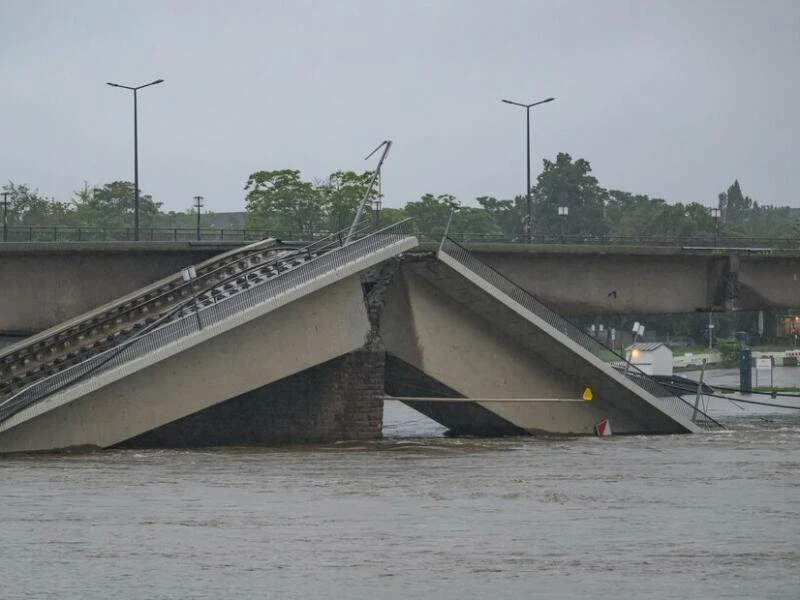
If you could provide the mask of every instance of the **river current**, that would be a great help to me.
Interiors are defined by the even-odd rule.
[[[354,599],[575,598],[771,598],[800,599],[800,415],[791,412],[737,416],[727,432],[676,436],[544,439],[444,439],[441,428],[404,406],[388,402],[384,441],[298,448],[129,451],[0,457],[0,599],[155,599],[350,598]]]

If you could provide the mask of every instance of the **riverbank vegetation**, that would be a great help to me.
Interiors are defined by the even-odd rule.
[[[703,238],[710,242],[717,239],[756,238],[791,239],[800,237],[800,209],[759,204],[744,193],[738,181],[732,182],[719,195],[704,202],[672,202],[642,194],[601,187],[587,160],[560,153],[553,160],[545,159],[536,182],[532,189],[532,239],[585,243],[598,240]],[[245,206],[244,228],[311,235],[316,232],[338,230],[348,225],[366,191],[371,174],[340,170],[320,179],[303,177],[299,170],[290,169],[259,170],[244,178],[243,199],[230,199]],[[370,195],[366,208],[367,217],[387,224],[412,216],[418,232],[433,236],[441,235],[454,209],[450,232],[476,240],[524,241],[527,206],[524,193],[513,198],[486,196],[459,199],[452,195],[427,193],[407,201],[402,207],[382,207],[377,187]],[[132,182],[118,181],[95,185],[84,184],[69,198],[46,198],[30,185],[10,181],[1,190],[7,193],[7,227],[74,227],[118,229],[131,227],[134,207],[134,190]],[[185,199],[187,210],[162,212],[163,200],[141,192],[139,208],[140,228],[194,227],[197,222],[190,195]],[[201,226],[206,227],[215,221],[204,213]]]

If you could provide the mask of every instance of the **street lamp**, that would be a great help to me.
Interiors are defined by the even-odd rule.
[[[203,206],[203,202],[204,198],[198,195],[194,197],[195,202],[195,206],[197,213],[197,219],[196,238],[199,242],[200,238],[200,211]]]
[[[714,223],[714,242],[715,248],[718,244],[719,223],[720,213],[720,209],[716,207],[712,207],[710,210],[712,219]]]
[[[638,359],[640,352],[636,345],[637,341],[644,336],[645,330],[645,326],[636,321],[632,328],[632,332],[633,336],[630,351],[627,355],[627,359],[625,367],[624,373],[626,376],[633,359]]]
[[[521,103],[505,99],[501,102],[525,108],[526,112],[527,136],[527,176],[526,199],[526,215],[523,229],[525,230],[527,243],[531,244],[532,226],[532,215],[531,196],[530,192],[531,188],[530,169],[530,109],[535,106],[553,101],[555,98],[551,97],[544,100],[528,104]]]
[[[7,228],[7,219],[8,201],[8,197],[11,193],[7,191],[2,191],[4,211],[3,214],[3,242],[7,242],[8,233]]]
[[[569,207],[565,206],[558,206],[558,214],[561,218],[561,230],[562,244],[564,241],[564,230],[566,218],[569,213]]]
[[[138,144],[137,101],[137,91],[146,87],[162,83],[164,79],[159,79],[149,83],[134,87],[108,82],[107,85],[133,91],[134,109],[134,184],[135,188],[134,209],[134,240],[139,241],[139,190],[138,167]]]
[[[712,312],[708,312],[708,349],[710,353],[712,351],[713,343],[713,331],[715,326],[712,320]]]

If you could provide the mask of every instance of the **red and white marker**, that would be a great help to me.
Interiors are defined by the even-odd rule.
[[[611,436],[612,432],[609,420],[605,419],[595,425],[595,432],[598,437],[604,437]]]

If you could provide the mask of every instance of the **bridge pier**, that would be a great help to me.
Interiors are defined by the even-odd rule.
[[[345,440],[357,441],[381,438],[384,388],[384,353],[358,350],[241,395],[147,432],[118,444],[119,448],[198,447],[243,445],[254,446],[268,446],[302,443],[326,443]]]

